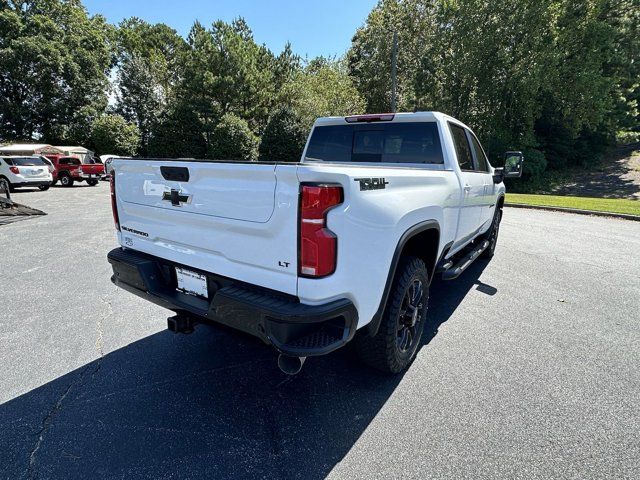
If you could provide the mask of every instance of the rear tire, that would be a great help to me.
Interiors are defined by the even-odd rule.
[[[98,180],[87,180],[87,184],[92,187],[97,185],[98,184]]]
[[[387,373],[398,373],[406,369],[415,358],[425,326],[429,295],[429,278],[426,266],[423,261],[415,257],[404,257],[400,262],[378,331],[375,336],[364,335],[356,338],[356,347],[360,357],[366,364]]]
[[[69,175],[68,174],[64,174],[59,177],[60,184],[64,187],[72,187],[74,183],[74,182],[73,178]]]
[[[39,190],[43,191],[47,191],[50,187],[52,185],[48,184],[50,185],[40,185],[38,186]]]
[[[487,233],[486,238],[489,242],[489,246],[485,249],[480,258],[490,259],[494,256],[498,238],[499,230],[502,214],[502,209],[496,206],[496,210],[494,216],[491,227]]]
[[[4,177],[0,177],[0,186],[1,186],[0,190],[2,190],[10,193],[14,191],[14,190],[9,181],[9,180]]]

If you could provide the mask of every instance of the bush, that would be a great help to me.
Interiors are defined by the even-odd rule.
[[[259,149],[260,160],[269,161],[298,162],[303,151],[308,133],[308,129],[304,126],[302,121],[293,109],[289,108],[280,108],[271,116],[265,129]]]
[[[640,142],[640,132],[630,131],[617,131],[616,134],[616,145],[626,145],[634,143]]]
[[[128,123],[121,115],[103,115],[93,122],[91,132],[91,141],[97,153],[102,154],[111,154],[123,156],[133,156],[137,153],[140,142],[140,132],[136,125]]]
[[[253,160],[257,159],[257,154],[259,139],[251,130],[245,120],[233,114],[228,113],[223,115],[213,130],[210,143],[209,154],[214,159],[239,160]]]

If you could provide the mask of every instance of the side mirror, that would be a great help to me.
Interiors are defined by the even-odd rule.
[[[503,174],[504,178],[517,178],[521,177],[523,168],[524,156],[522,152],[518,151],[509,151],[505,153],[505,165],[503,170]]]

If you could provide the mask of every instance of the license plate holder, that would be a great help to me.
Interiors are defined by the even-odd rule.
[[[186,269],[179,267],[175,267],[177,283],[177,290],[186,294],[208,299],[208,293],[207,278],[205,275]]]

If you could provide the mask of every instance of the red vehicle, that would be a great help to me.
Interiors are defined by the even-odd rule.
[[[93,186],[97,185],[99,181],[105,174],[103,165],[99,163],[89,164],[82,164],[78,157],[50,154],[52,155],[45,155],[53,164],[55,168],[54,172],[52,173],[54,186],[59,181],[62,186],[67,187],[73,186],[74,182],[79,182],[86,181],[88,185]]]

